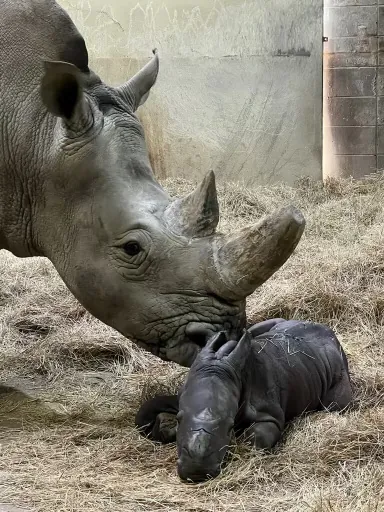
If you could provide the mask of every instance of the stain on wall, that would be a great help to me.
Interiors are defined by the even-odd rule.
[[[264,2],[237,0],[177,0],[153,1],[111,0],[108,7],[100,0],[62,0],[61,4],[68,10],[87,42],[92,66],[108,84],[116,85],[127,79],[150,58],[152,47],[158,47],[160,57],[160,71],[158,81],[147,103],[138,110],[145,127],[152,162],[157,175],[200,178],[210,169],[216,170],[218,180],[235,180],[247,184],[276,182],[282,180],[292,183],[301,175],[321,179],[322,141],[322,26],[323,4],[322,0],[271,0]]]

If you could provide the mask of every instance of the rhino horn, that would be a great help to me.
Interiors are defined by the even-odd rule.
[[[211,235],[215,232],[219,219],[219,206],[218,204],[214,172],[210,171],[194,191],[185,197],[174,201],[166,209],[165,216],[167,224],[174,233],[188,237],[202,237]]]
[[[127,82],[121,86],[117,87],[115,90],[116,92],[133,112],[147,100],[151,87],[155,84],[159,69],[159,59],[157,50],[154,48],[153,53],[154,55],[150,61]]]
[[[216,276],[219,275],[221,288],[224,284],[225,289],[229,291],[232,297],[243,298],[249,295],[269,278],[283,265],[293,252],[301,237],[305,227],[305,220],[301,212],[292,206],[288,206],[279,210],[261,220],[256,225],[242,229],[237,235],[216,237],[213,243],[213,254]]]

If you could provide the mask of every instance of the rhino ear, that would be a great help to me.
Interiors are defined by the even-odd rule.
[[[84,96],[81,73],[77,67],[70,63],[58,61],[44,61],[44,65],[45,73],[42,80],[40,89],[42,100],[48,111],[54,115],[63,119],[68,127],[75,131],[82,130],[88,127],[92,119],[92,114],[91,109]]]
[[[214,353],[218,351],[227,341],[227,337],[225,332],[224,331],[220,331],[212,336],[208,341],[205,347],[205,349],[209,351]]]
[[[243,368],[245,364],[249,357],[251,350],[252,337],[248,331],[244,331],[244,333],[240,340],[236,344],[236,342],[231,341],[224,345],[220,351],[220,356],[222,357],[226,356],[228,362],[230,362],[233,366]],[[219,356],[219,354],[216,355]]]
[[[159,69],[159,58],[156,48],[152,51],[154,55],[150,61],[127,82],[114,90],[127,105],[130,110],[134,112],[141,105],[147,100],[150,90],[156,81]]]

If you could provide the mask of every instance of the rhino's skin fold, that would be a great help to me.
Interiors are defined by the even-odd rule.
[[[223,236],[216,232],[219,215],[214,173],[209,172],[195,191],[184,198],[173,201],[156,180],[150,164],[143,129],[135,112],[145,101],[155,83],[159,70],[159,54],[155,51],[146,65],[120,87],[109,87],[89,67],[86,43],[68,15],[54,0],[0,0],[0,249],[6,249],[19,257],[42,256],[49,258],[70,290],[90,313],[159,357],[189,366],[211,334],[224,330],[237,339],[245,324],[245,299],[287,261],[301,237],[305,223],[302,214],[292,206],[286,207],[235,235]]]
[[[238,436],[242,435],[258,449],[270,450],[280,439],[287,422],[304,413],[321,410],[336,411],[344,410],[350,403],[352,395],[347,359],[335,333],[326,325],[294,320],[274,319],[257,324],[244,333],[240,341],[228,340],[226,334],[222,332],[213,336],[197,357],[178,396],[156,397],[142,406],[136,418],[136,425],[141,428],[146,425],[145,434],[155,440],[168,442],[177,441],[178,461],[178,473],[181,479],[197,482],[219,475],[233,432]],[[169,431],[169,416],[163,424],[161,415],[162,411],[177,414],[178,428]]]

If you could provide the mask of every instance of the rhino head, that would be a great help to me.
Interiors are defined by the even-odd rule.
[[[186,381],[179,393],[179,411],[177,415],[178,425],[177,429],[178,473],[181,479],[197,482],[216,477],[220,474],[223,461],[231,442],[243,392],[243,386],[242,377],[251,356],[251,342],[252,336],[246,332],[237,343],[234,339],[227,342],[227,336],[223,331],[212,337],[195,359],[192,365]]]
[[[223,330],[236,337],[245,326],[245,298],[272,275],[290,257],[302,234],[305,222],[300,212],[292,207],[284,208],[250,227],[228,236],[216,233],[219,213],[214,174],[210,171],[193,193],[173,201],[155,179],[149,160],[142,126],[134,112],[146,99],[158,75],[159,61],[156,51],[151,60],[125,84],[116,88],[109,87],[84,65],[84,70],[68,62],[46,61],[40,94],[54,134],[47,150],[50,169],[54,169],[46,178],[35,206],[39,213],[34,226],[34,252],[49,257],[68,287],[89,312],[138,344],[163,359],[190,366],[201,348],[213,333]]]

